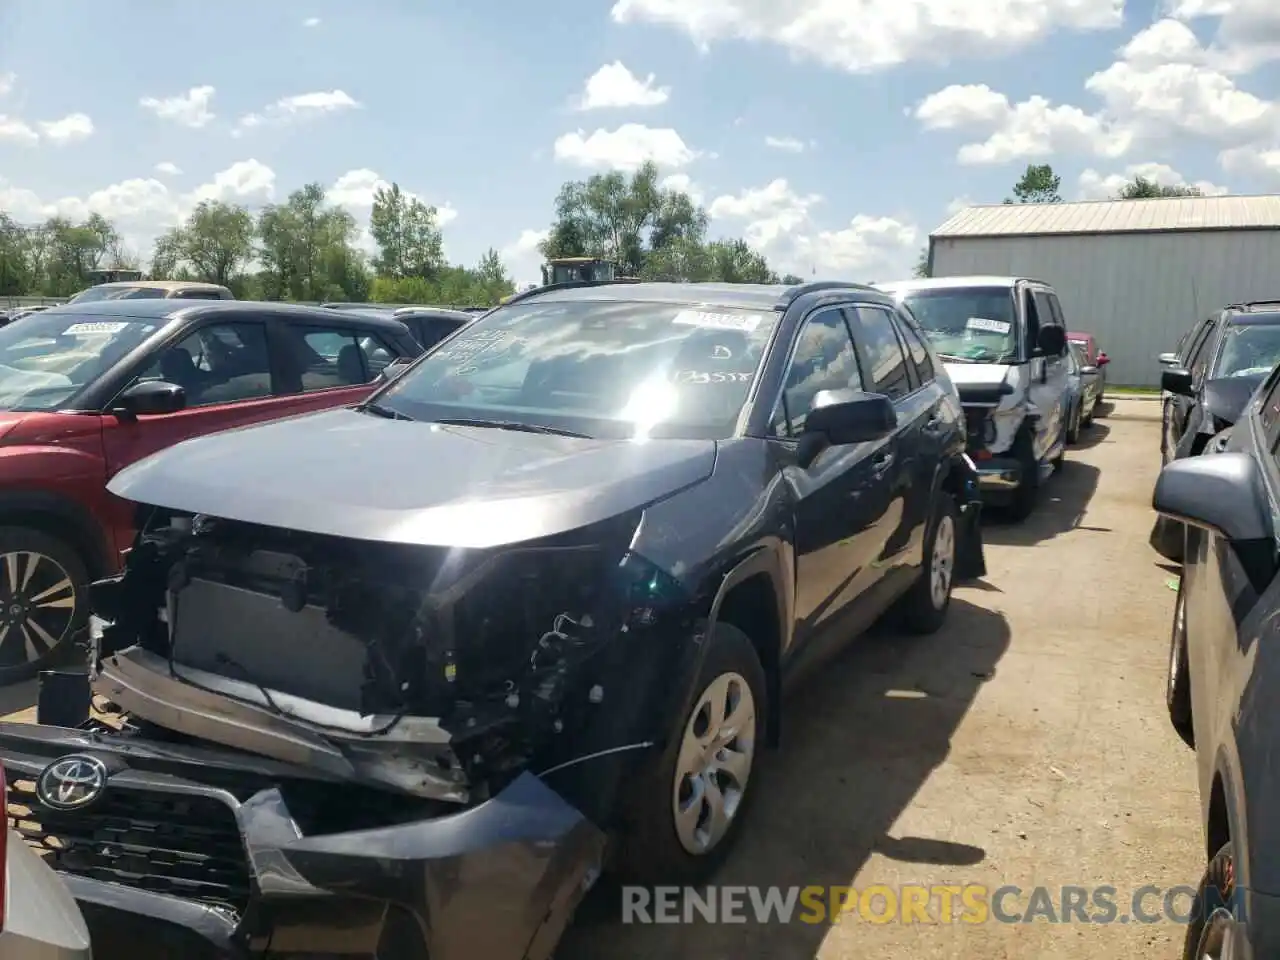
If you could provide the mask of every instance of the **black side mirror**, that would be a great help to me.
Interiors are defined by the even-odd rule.
[[[1164,467],[1158,477],[1153,497],[1153,508],[1163,516],[1213,533],[1233,543],[1272,538],[1272,525],[1265,488],[1258,463],[1250,453],[1221,453],[1177,460]]]
[[[122,419],[132,420],[141,415],[150,415],[174,413],[186,408],[186,399],[184,387],[165,381],[144,381],[135,384],[123,391],[117,398],[111,409],[111,413]]]
[[[1062,327],[1049,325],[1040,327],[1037,337],[1037,348],[1043,356],[1051,357],[1063,354],[1066,350],[1067,340],[1065,331]]]
[[[413,359],[401,358],[396,358],[383,367],[378,377],[384,381],[389,381],[394,379],[402,373],[413,363]]]
[[[847,389],[819,391],[813,398],[806,417],[801,460],[811,462],[825,446],[854,444],[882,439],[897,430],[897,416],[891,400],[886,396]]]
[[[1182,368],[1163,369],[1161,376],[1161,388],[1177,395],[1191,396],[1193,392],[1193,378],[1191,372]]]

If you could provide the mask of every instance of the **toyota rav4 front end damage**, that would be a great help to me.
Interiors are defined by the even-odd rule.
[[[638,512],[528,543],[477,550],[370,541],[275,528],[146,505],[147,520],[121,575],[92,586],[96,626],[88,681],[106,715],[77,717],[79,729],[0,725],[0,753],[12,779],[9,801],[22,807],[21,829],[63,871],[97,933],[138,926],[185,951],[193,934],[224,955],[316,955],[340,938],[357,957],[548,957],[577,903],[602,868],[606,833],[628,748],[618,731],[641,728],[652,701],[633,693],[675,666],[679,646],[655,642],[678,625],[665,621],[679,586],[630,549]],[[58,809],[50,765],[71,755],[102,765],[101,793]],[[88,702],[73,678],[54,677],[43,692],[41,710],[67,724],[68,696]]]

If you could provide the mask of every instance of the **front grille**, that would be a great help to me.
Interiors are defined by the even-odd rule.
[[[66,873],[227,908],[243,914],[250,895],[249,864],[232,809],[216,798],[185,794],[110,787],[90,808],[70,813],[45,809],[36,798],[34,780],[7,769],[6,823],[53,867]]]

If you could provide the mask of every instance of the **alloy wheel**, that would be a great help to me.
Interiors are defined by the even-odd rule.
[[[1210,916],[1200,937],[1195,956],[1199,960],[1232,960],[1235,955],[1236,926],[1231,912],[1219,906]]]
[[[940,610],[946,603],[951,587],[954,568],[955,550],[955,526],[953,518],[948,514],[944,514],[939,520],[936,531],[932,554],[930,575],[931,599],[935,608]]]
[[[16,551],[0,555],[0,666],[14,666],[41,660],[65,638],[75,618],[77,598],[74,582],[64,567],[51,557],[37,552]]]
[[[686,852],[698,856],[708,854],[726,837],[741,806],[753,765],[756,731],[756,709],[750,685],[740,674],[730,672],[719,676],[701,693],[684,732],[676,764],[673,798],[674,823],[678,839]]]

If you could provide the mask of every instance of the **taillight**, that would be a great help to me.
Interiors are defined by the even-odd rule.
[[[7,896],[7,845],[9,841],[9,829],[7,811],[7,787],[4,768],[0,765],[0,801],[4,801],[6,808],[6,817],[4,823],[0,825],[0,930],[3,930],[5,922],[5,911]]]

